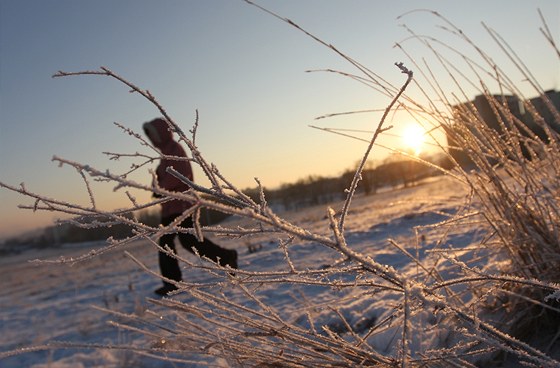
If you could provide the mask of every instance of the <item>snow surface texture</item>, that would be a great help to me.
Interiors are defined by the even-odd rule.
[[[150,347],[165,346],[166,342],[125,330],[107,322],[119,321],[119,317],[97,309],[104,308],[132,315],[164,319],[169,317],[163,306],[151,303],[145,298],[154,296],[153,291],[162,282],[143,270],[121,251],[114,251],[71,266],[27,263],[29,259],[79,255],[90,251],[91,245],[39,251],[32,251],[0,260],[3,285],[0,299],[1,319],[0,344],[2,352],[60,341],[88,344],[126,345]],[[372,257],[376,262],[393,267],[413,279],[419,275],[418,265],[400,250],[388,242],[389,237],[426,264],[429,256],[438,264],[440,273],[447,273],[446,278],[458,272],[456,265],[440,258],[434,249],[469,248],[469,244],[479,244],[483,234],[475,222],[455,227],[430,226],[447,220],[462,209],[466,194],[458,183],[448,178],[442,177],[428,180],[416,187],[380,193],[373,196],[355,196],[346,226],[347,241],[352,248]],[[259,291],[260,299],[271,305],[286,319],[301,327],[324,331],[323,326],[342,336],[348,335],[348,325],[359,334],[395,314],[392,295],[379,295],[371,288],[336,289],[320,286],[278,284],[266,286]],[[0,359],[1,367],[95,367],[173,367],[177,364],[125,350],[71,348],[30,352]],[[257,238],[216,240],[223,245],[238,250],[240,269],[262,272],[287,269],[285,255],[274,239],[261,235]],[[424,328],[416,330],[409,342],[411,351],[424,351],[428,348],[448,347],[459,339],[438,314],[422,311],[414,317]],[[297,269],[327,267],[340,258],[335,252],[325,247],[297,242],[289,248],[291,259]],[[307,230],[328,233],[325,205],[282,215]],[[399,347],[402,331],[399,327],[390,325],[366,340],[381,353],[395,355]],[[137,242],[125,248],[152,270],[158,272],[156,251],[146,242]],[[477,245],[476,251],[461,251],[460,260],[466,262],[476,259],[482,266],[493,263]],[[229,366],[225,360],[202,355],[193,357],[193,363],[178,366]],[[183,278],[189,282],[211,282],[212,274],[200,270],[183,269]],[[181,293],[172,297],[187,304],[198,303],[187,294]],[[242,293],[230,292],[233,302],[246,303]],[[179,248],[179,254],[193,261],[194,256]],[[233,219],[226,224],[232,226],[244,220]],[[466,302],[472,295],[463,295]]]

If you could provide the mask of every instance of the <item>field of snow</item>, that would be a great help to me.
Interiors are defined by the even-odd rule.
[[[121,251],[113,251],[71,266],[67,264],[39,264],[26,262],[31,259],[53,259],[62,255],[69,257],[89,252],[98,245],[65,246],[64,248],[34,251],[0,259],[0,269],[2,284],[0,296],[0,367],[124,367],[229,366],[223,359],[194,357],[192,365],[163,361],[127,350],[77,348],[32,350],[18,355],[2,354],[8,351],[43,346],[53,341],[86,344],[154,346],[160,343],[153,338],[122,329],[107,322],[118,320],[118,316],[112,315],[98,309],[103,308],[137,316],[158,315],[163,307],[146,300],[155,296],[152,291],[160,285],[160,281],[143,270]],[[357,195],[352,203],[346,227],[347,240],[351,247],[414,278],[418,272],[418,265],[402,251],[389,244],[388,238],[392,239],[408,252],[422,260],[431,257],[438,258],[436,248],[463,248],[480,241],[483,234],[475,223],[452,227],[430,226],[448,219],[462,209],[466,194],[460,184],[449,178],[440,177],[427,180],[415,187],[383,192],[370,196]],[[261,298],[281,312],[284,318],[304,327],[317,328],[325,326],[344,335],[345,327],[331,309],[320,306],[336,306],[355,331],[364,331],[380,320],[390,317],[393,307],[391,299],[362,290],[356,295],[346,289],[339,291],[319,286],[278,284],[266,286],[260,290]],[[256,238],[216,240],[223,245],[238,250],[240,269],[258,271],[284,270],[287,266],[284,255],[274,239],[261,236]],[[334,251],[313,244],[296,242],[289,251],[296,268],[315,267],[335,263],[339,257]],[[426,316],[424,332],[414,336],[411,342],[412,349],[421,345],[439,347],[453,339],[453,332],[446,328],[445,323]],[[314,232],[328,234],[325,205],[280,215],[299,225]],[[130,244],[126,249],[153,270],[158,271],[156,251],[145,241]],[[397,349],[399,337],[396,330],[389,328],[367,340],[380,351],[389,353]],[[183,278],[190,282],[205,282],[214,275],[198,270],[183,270]],[[476,254],[463,251],[461,260],[477,258],[484,264],[489,260],[478,250]],[[187,303],[188,294],[177,294],[173,298]],[[440,271],[458,272],[450,263],[448,268],[441,266]],[[180,248],[179,254],[192,260],[193,256]],[[233,301],[243,303],[243,298],[232,292]],[[223,226],[230,226],[243,220],[233,219]],[[331,205],[336,211],[341,204],[335,203]],[[310,312],[315,326],[310,326]],[[259,250],[249,252],[250,247]]]

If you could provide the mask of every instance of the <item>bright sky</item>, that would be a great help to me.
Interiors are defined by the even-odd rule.
[[[378,116],[358,115],[315,121],[316,117],[330,113],[386,107],[388,100],[359,83],[332,73],[305,73],[306,70],[330,68],[355,73],[351,66],[334,53],[288,25],[240,0],[170,0],[166,1],[124,0],[77,1],[73,0],[0,0],[0,181],[14,185],[25,182],[27,189],[52,197],[88,204],[87,194],[76,171],[66,167],[60,168],[50,161],[53,155],[122,173],[132,161],[110,162],[102,151],[134,153],[143,149],[131,137],[120,132],[112,123],[118,122],[140,132],[142,123],[159,115],[153,106],[115,81],[100,77],[50,78],[57,70],[76,71],[108,67],[137,85],[150,90],[186,131],[191,128],[197,108],[200,116],[197,143],[202,152],[221,169],[222,173],[241,188],[255,187],[255,176],[268,188],[312,175],[335,176],[354,166],[362,156],[366,146],[358,141],[310,128],[309,124],[350,129],[374,129]],[[405,23],[419,34],[441,35],[440,22],[428,13],[415,12],[397,21],[398,15],[420,8],[436,10],[450,19],[482,47],[495,48],[481,25],[482,20],[500,33],[514,47],[546,89],[560,88],[560,66],[538,30],[541,24],[536,8],[542,10],[555,37],[560,42],[560,2],[556,0],[435,1],[351,0],[266,0],[259,4],[295,22],[365,65],[397,86],[405,80],[393,64],[398,61],[407,61],[402,52],[392,46],[409,35],[400,24]],[[61,216],[53,213],[33,213],[16,207],[33,201],[0,188],[0,238],[37,226],[49,224]],[[122,193],[112,194],[106,187],[99,187],[97,202],[108,208],[124,206]],[[149,181],[146,169],[134,176],[134,180]],[[398,147],[400,141],[387,137],[381,143]],[[387,152],[380,149],[373,152],[374,158],[382,159]],[[396,135],[406,122],[394,120]],[[201,172],[195,172],[195,179],[202,181]]]

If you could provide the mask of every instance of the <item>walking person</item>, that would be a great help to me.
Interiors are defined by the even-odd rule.
[[[193,171],[189,161],[183,159],[175,160],[169,157],[187,158],[186,152],[180,144],[173,139],[173,135],[167,122],[161,118],[157,118],[149,122],[143,124],[143,129],[148,138],[157,149],[166,157],[162,159],[156,170],[157,182],[160,187],[169,191],[183,192],[189,189],[188,185],[166,171],[167,167],[172,167],[178,172],[193,182]],[[176,254],[175,240],[177,236],[181,244],[185,249],[193,253],[195,248],[198,254],[217,262],[223,266],[228,265],[232,268],[237,268],[237,251],[223,248],[206,238],[201,243],[193,234],[180,232],[166,234],[160,237],[159,244],[164,249],[166,245]],[[165,227],[170,224],[179,216],[192,206],[190,202],[179,200],[171,200],[161,204],[161,225]],[[175,257],[169,255],[159,250],[159,265],[162,276],[170,280],[181,281],[182,277],[178,261]],[[159,295],[165,295],[177,289],[175,285],[164,280],[162,286],[154,291]],[[193,222],[192,217],[188,217],[179,226],[186,228],[193,228]]]

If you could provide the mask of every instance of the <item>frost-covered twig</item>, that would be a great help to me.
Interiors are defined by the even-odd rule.
[[[407,78],[405,82],[393,99],[389,104],[380,120],[366,151],[357,169],[347,193],[347,197],[340,215],[339,225],[340,229],[340,232],[344,232],[344,223],[353,197],[357,186],[361,178],[362,172],[374,144],[378,137],[384,130],[389,129],[384,127],[385,119],[399,98],[404,92],[411,81],[413,77],[413,72],[409,70],[401,63],[394,63],[400,69],[402,73],[406,74]]]

